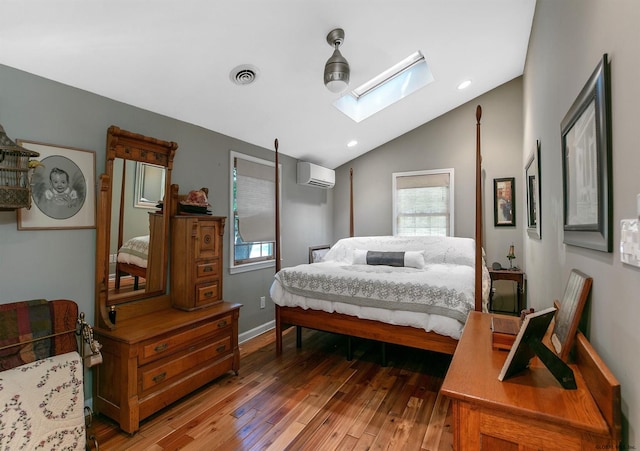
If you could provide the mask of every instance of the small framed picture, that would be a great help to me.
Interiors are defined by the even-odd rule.
[[[552,344],[556,353],[563,361],[567,361],[570,351],[572,347],[584,307],[586,303],[592,284],[592,278],[578,270],[573,269],[570,274],[562,299],[559,305],[558,311],[551,339]]]
[[[541,188],[540,165],[540,143],[538,140],[535,147],[528,160],[525,170],[525,179],[527,198],[527,231],[529,236],[534,238],[541,239]]]
[[[17,210],[18,230],[95,228],[95,152],[75,148],[65,147],[41,143],[18,140],[19,144],[28,149],[38,152],[40,165],[35,168],[31,176],[32,200],[32,205],[30,209],[25,208]]]
[[[516,226],[515,195],[515,180],[514,176],[509,178],[500,178],[494,179],[494,226]]]

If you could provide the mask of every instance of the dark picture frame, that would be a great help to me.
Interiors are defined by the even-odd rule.
[[[494,178],[494,223],[495,227],[506,226],[512,227],[516,225],[516,205],[515,201],[516,197],[515,186],[515,177],[510,177],[506,178]]]
[[[612,202],[611,139],[610,74],[607,54],[604,54],[601,60],[562,121],[561,126],[564,218],[564,243],[605,252],[612,252],[613,245],[612,228]]]
[[[527,232],[530,237],[534,238],[541,239],[541,179],[540,175],[541,171],[540,156],[540,143],[537,139],[535,148],[531,154],[525,167],[525,180],[526,190],[527,212]]]
[[[557,355],[564,361],[567,362],[577,332],[579,323],[592,285],[592,278],[578,270],[572,269],[568,279],[562,299],[556,306],[558,309],[551,338],[551,342]]]
[[[19,144],[40,154],[39,161],[43,164],[35,168],[31,177],[32,194],[32,205],[30,209],[23,208],[17,210],[17,220],[18,230],[42,230],[95,228],[95,188],[95,152],[87,150],[75,148],[22,140],[18,140]],[[67,188],[59,194],[54,187],[54,179],[65,179]]]

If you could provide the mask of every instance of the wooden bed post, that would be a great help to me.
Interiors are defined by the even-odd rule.
[[[350,238],[355,236],[354,231],[354,215],[353,188],[353,170],[354,169],[350,168],[350,221],[349,234]]]
[[[476,216],[475,239],[476,243],[475,268],[475,311],[482,311],[482,260],[483,236],[482,193],[481,155],[480,126],[480,121],[482,114],[482,107],[478,105],[476,111],[476,118],[477,122],[476,127]]]
[[[274,143],[275,151],[275,272],[278,273],[281,268],[280,230],[280,211],[279,188],[279,168],[278,139],[275,139]],[[276,336],[276,355],[282,355],[282,327],[280,313],[280,307],[276,303],[275,308]]]

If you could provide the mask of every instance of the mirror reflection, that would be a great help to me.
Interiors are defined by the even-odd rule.
[[[165,167],[116,157],[113,164],[110,249],[109,247],[110,264],[109,268],[110,280],[108,298],[110,304],[129,298],[133,295],[146,294],[162,290],[162,262],[155,260],[162,259],[163,227],[163,215],[158,206],[164,195],[165,183]]]
[[[146,208],[155,209],[159,201],[164,198],[165,174],[165,168],[161,166],[140,162],[136,162],[135,189],[134,206],[138,208]]]

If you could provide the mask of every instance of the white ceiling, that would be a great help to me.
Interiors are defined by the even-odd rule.
[[[279,151],[289,156],[333,168],[391,140],[522,74],[536,0],[133,0],[1,0],[3,21],[0,31],[0,63],[15,68],[199,126],[272,150],[275,137],[279,140]],[[333,50],[326,42],[326,34],[335,27],[344,28],[346,36],[340,51],[350,64],[352,89],[418,50],[423,52],[436,81],[361,123],[355,123],[332,105],[337,96],[323,86],[323,67]],[[239,86],[230,82],[229,72],[240,64],[251,64],[259,69],[258,79],[251,85]],[[463,92],[456,89],[458,83],[469,78],[474,83]],[[348,149],[346,143],[355,138],[360,144]]]

